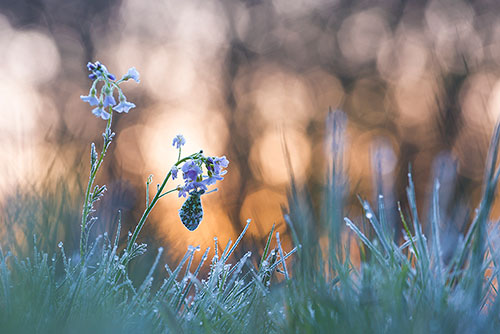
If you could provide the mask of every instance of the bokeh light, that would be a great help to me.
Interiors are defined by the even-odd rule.
[[[153,173],[154,185],[160,182],[178,156],[170,141],[181,132],[188,141],[182,152],[191,153],[203,149],[207,155],[226,155],[231,163],[219,191],[204,198],[205,218],[199,229],[189,233],[179,221],[178,210],[184,201],[174,194],[162,200],[152,215],[149,230],[159,244],[169,244],[169,256],[178,257],[189,244],[212,245],[214,235],[225,240],[236,237],[247,219],[253,219],[249,233],[260,241],[276,222],[289,243],[281,212],[286,208],[288,187],[292,173],[299,184],[319,197],[329,154],[325,154],[325,122],[329,108],[344,110],[348,121],[344,167],[351,180],[349,203],[356,207],[358,194],[372,200],[375,194],[375,156],[380,158],[387,196],[404,197],[407,169],[410,164],[419,183],[417,197],[428,191],[435,159],[443,154],[457,163],[456,179],[465,184],[464,193],[477,194],[490,134],[500,114],[500,25],[497,21],[500,7],[487,1],[435,0],[425,2],[312,0],[236,1],[201,1],[197,0],[146,2],[128,0],[105,3],[93,0],[61,5],[61,0],[46,3],[51,22],[28,4],[0,4],[0,42],[4,47],[0,57],[0,125],[1,155],[0,193],[4,196],[12,189],[47,174],[68,175],[72,165],[87,166],[89,141],[101,146],[104,125],[78,97],[87,94],[89,87],[85,65],[87,61],[102,60],[114,74],[121,75],[134,65],[141,74],[141,84],[127,83],[124,89],[138,107],[113,119],[116,136],[98,180],[111,186],[128,181],[138,194],[144,194],[145,179]],[[125,222],[130,230],[142,212],[144,196],[125,197],[129,211]]]

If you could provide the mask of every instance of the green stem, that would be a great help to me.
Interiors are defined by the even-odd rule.
[[[128,243],[127,248],[127,253],[131,253],[133,245],[136,241],[139,234],[145,222],[156,203],[160,198],[168,193],[175,191],[176,189],[167,192],[163,194],[161,194],[168,181],[171,175],[171,169],[166,176],[162,183],[157,190],[156,194],[151,201],[149,205],[145,210],[132,235]],[[200,153],[196,153],[179,160],[175,164],[175,167],[186,161],[195,157]]]
[[[159,198],[163,197],[164,196],[177,190],[179,189],[175,188],[173,189],[168,191],[160,195]]]
[[[104,138],[103,148],[100,155],[95,167],[91,166],[91,172],[86,190],[84,203],[82,213],[81,227],[80,246],[80,253],[81,263],[83,264],[87,246],[87,235],[86,231],[87,225],[87,217],[89,213],[90,206],[90,196],[92,187],[96,177],[98,171],[102,163],[108,147],[109,145],[109,139]],[[110,115],[105,129],[105,133],[111,128],[112,120],[112,111],[110,106]]]

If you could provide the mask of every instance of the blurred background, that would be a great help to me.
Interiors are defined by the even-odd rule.
[[[94,235],[115,229],[119,210],[127,230],[133,228],[144,210],[146,177],[154,175],[153,185],[161,182],[177,157],[171,139],[181,132],[186,138],[185,154],[202,149],[209,155],[225,155],[231,161],[224,181],[219,184],[219,191],[203,197],[205,216],[199,228],[191,233],[181,224],[177,211],[184,202],[173,194],[160,200],[140,239],[155,247],[164,246],[169,257],[178,259],[190,245],[211,246],[216,235],[222,245],[237,236],[249,217],[253,221],[246,238],[247,248],[260,248],[273,223],[286,235],[282,214],[290,179],[283,147],[286,141],[295,178],[318,199],[326,174],[325,120],[330,106],[347,114],[345,169],[351,180],[347,214],[355,218],[360,214],[357,194],[372,201],[382,191],[395,218],[395,199],[404,199],[409,164],[413,169],[418,199],[425,209],[433,178],[439,175],[443,194],[456,190],[455,198],[443,198],[443,217],[450,222],[447,233],[459,233],[467,223],[470,210],[477,204],[488,143],[500,109],[500,7],[496,1],[433,0],[429,1],[365,0],[165,0],[161,1],[115,0],[1,0],[0,5],[0,169],[0,196],[3,209],[16,224],[3,225],[3,240],[27,238],[14,225],[32,224],[24,206],[33,202],[33,216],[42,212],[45,226],[52,230],[52,250],[60,239],[76,251],[83,189],[88,179],[90,142],[94,141],[100,148],[105,122],[93,116],[88,105],[78,98],[87,94],[91,83],[85,66],[88,61],[101,60],[118,78],[134,65],[142,76],[140,85],[130,82],[122,86],[127,96],[138,108],[114,118],[115,139],[96,183],[109,185],[107,194],[97,205],[99,220],[94,228]]]

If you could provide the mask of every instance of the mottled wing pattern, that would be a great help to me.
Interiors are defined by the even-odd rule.
[[[203,211],[200,196],[206,192],[203,190],[198,190],[200,191],[195,191],[189,194],[189,196],[179,211],[179,215],[181,220],[184,225],[188,230],[193,231],[198,227],[203,217]]]

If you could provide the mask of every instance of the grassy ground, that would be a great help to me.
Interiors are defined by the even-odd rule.
[[[319,215],[306,191],[292,183],[289,195],[289,210],[283,214],[296,248],[289,250],[281,247],[279,234],[271,230],[267,245],[261,254],[247,254],[236,260],[232,254],[245,233],[233,243],[207,250],[190,249],[175,268],[158,268],[158,261],[163,249],[158,250],[156,261],[143,281],[130,281],[129,263],[139,260],[146,247],[138,244],[130,248],[119,243],[120,231],[110,231],[89,244],[84,260],[67,256],[64,245],[60,244],[56,252],[48,254],[38,250],[42,243],[44,249],[56,243],[53,231],[29,229],[44,234],[31,242],[27,257],[13,247],[15,240],[2,240],[5,249],[0,253],[0,328],[2,333],[493,333],[500,331],[500,301],[496,292],[500,255],[495,246],[498,241],[497,227],[489,218],[500,170],[496,168],[500,134],[497,128],[492,139],[485,175],[482,200],[467,231],[457,242],[452,253],[443,256],[444,225],[440,208],[439,179],[435,183],[428,220],[430,235],[423,235],[421,211],[417,210],[413,180],[409,173],[406,204],[400,208],[400,220],[406,234],[403,241],[395,239],[385,212],[387,204],[381,195],[374,207],[361,199],[364,217],[360,222],[345,216],[344,204],[348,183],[342,169],[342,136],[344,121],[340,113],[336,113],[328,120],[332,136],[332,157]],[[2,224],[9,227],[17,221],[35,224],[45,221],[37,203],[19,199],[3,209]],[[354,234],[359,242],[361,265],[355,267],[350,260],[350,243],[340,236],[347,231]],[[58,214],[53,217],[66,223],[79,219],[62,210],[54,210]],[[159,274],[165,279],[154,288],[152,277]],[[326,236],[328,246],[320,248],[319,235]],[[200,276],[201,266],[210,266],[209,275]],[[57,203],[51,203],[55,209],[61,206]]]

